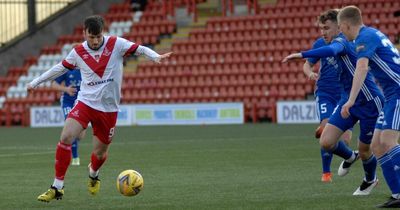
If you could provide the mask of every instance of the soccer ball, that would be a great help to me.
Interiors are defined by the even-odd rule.
[[[117,182],[117,188],[120,193],[125,196],[133,196],[137,195],[143,188],[144,184],[143,176],[142,178],[141,174],[134,170],[126,170],[122,172],[118,175]]]

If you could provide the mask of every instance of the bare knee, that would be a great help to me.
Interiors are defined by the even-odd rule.
[[[335,144],[332,144],[333,141],[334,143],[334,141],[323,135],[322,136],[320,139],[320,144],[321,148],[325,150],[330,151],[334,148]]]
[[[65,144],[72,144],[75,137],[71,132],[69,132],[63,131],[60,138],[60,141]]]
[[[392,131],[385,131],[383,132],[379,130],[375,130],[373,138],[371,145],[371,148],[373,152],[378,158],[382,156],[389,151],[398,144],[397,142],[397,138],[387,138],[386,134],[387,136],[388,132],[390,136],[391,132]]]
[[[372,141],[371,145],[371,149],[374,155],[378,157],[378,158],[384,155],[385,153],[385,151],[383,147],[382,146],[379,141]]]
[[[378,145],[380,150],[384,153],[388,152],[394,147],[397,145],[397,142],[385,141],[381,141],[379,145]]]
[[[400,138],[400,133],[399,131],[391,130],[384,130],[381,132],[380,139],[380,144],[382,149],[386,152],[388,152],[396,146],[398,145],[398,141]]]
[[[80,134],[83,129],[82,125],[74,119],[68,118],[65,123],[63,130],[61,134],[60,141],[66,144],[72,144],[75,138]]]
[[[322,133],[321,139],[320,140],[320,144],[322,148],[328,151],[332,151],[335,147],[340,138],[340,137],[343,133],[343,131],[342,131],[337,127],[328,123],[325,127]]]

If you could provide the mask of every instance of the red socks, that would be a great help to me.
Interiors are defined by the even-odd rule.
[[[65,175],[70,164],[71,158],[71,145],[65,144],[61,142],[57,144],[55,160],[56,158],[55,167],[55,178],[59,180],[64,180]],[[107,154],[104,155],[102,159],[98,159],[97,156],[92,153],[91,158],[91,169],[96,172],[99,170],[99,169],[103,164],[107,158]]]
[[[60,141],[57,145],[55,160],[56,158],[55,167],[55,173],[56,179],[63,180],[69,166],[71,159],[71,145],[65,144]]]
[[[97,158],[97,156],[93,153],[92,152],[91,159],[91,167],[94,171],[98,171],[99,169],[103,164],[107,158],[107,153],[105,154],[101,160]]]

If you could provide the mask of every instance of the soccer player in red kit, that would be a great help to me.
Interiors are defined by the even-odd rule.
[[[74,139],[86,128],[90,122],[93,128],[93,149],[89,166],[89,175],[88,190],[93,195],[97,194],[100,188],[99,170],[107,158],[107,151],[114,135],[118,109],[120,101],[122,77],[123,65],[123,57],[131,54],[144,55],[153,61],[159,63],[172,54],[171,52],[160,55],[149,48],[134,43],[125,39],[119,37],[103,35],[104,21],[102,17],[96,15],[85,18],[84,27],[84,36],[86,41],[74,47],[65,59],[60,63],[54,66],[27,85],[27,89],[31,91],[37,87],[41,83],[52,80],[68,71],[76,68],[80,69],[82,77],[81,88],[77,98],[78,102],[70,112],[68,116],[61,134],[60,140],[57,145],[55,157],[55,179],[49,190],[38,196],[39,201],[49,202],[54,199],[61,199],[64,193],[64,178],[71,160],[71,145]]]

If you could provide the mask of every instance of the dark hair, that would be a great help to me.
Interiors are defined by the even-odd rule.
[[[98,35],[99,34],[103,31],[104,27],[104,20],[101,16],[97,15],[93,15],[86,18],[84,22],[84,26],[85,32],[87,29],[87,32],[94,35]]]
[[[328,10],[322,13],[318,18],[318,22],[323,24],[327,21],[329,20],[335,23],[337,23],[337,16],[339,12],[339,9],[331,9],[329,10]]]

